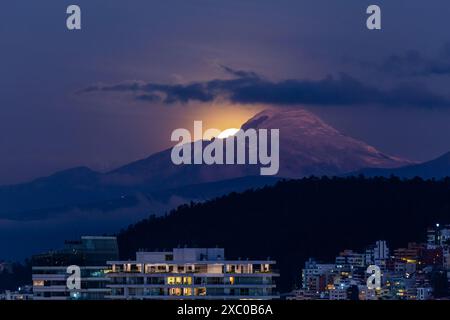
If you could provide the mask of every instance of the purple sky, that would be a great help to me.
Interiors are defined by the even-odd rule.
[[[16,183],[74,166],[87,165],[94,169],[106,170],[146,156],[169,145],[170,132],[177,127],[190,127],[194,119],[203,120],[212,126],[236,126],[257,111],[267,106],[284,107],[306,107],[346,134],[363,140],[385,152],[415,160],[428,160],[450,150],[450,35],[447,16],[450,9],[449,0],[417,0],[375,1],[382,9],[382,31],[370,31],[365,28],[366,7],[374,1],[356,0],[282,0],[272,1],[250,0],[160,0],[110,0],[44,1],[19,0],[3,3],[0,14],[0,184]],[[174,96],[170,101],[150,101],[136,98],[154,93],[147,88],[138,93],[128,90],[104,92],[98,89],[130,82],[135,81],[159,88],[164,87],[163,93]],[[65,28],[65,8],[74,2],[82,8],[82,31],[70,32]],[[220,79],[219,94],[195,90],[197,85],[211,85]],[[233,75],[220,65],[257,74]],[[97,91],[83,94],[77,92],[96,85]],[[251,92],[242,88],[241,81],[251,87]],[[224,100],[222,95],[232,96],[232,101]],[[276,93],[267,96],[267,88]],[[313,92],[306,100],[304,92]]]

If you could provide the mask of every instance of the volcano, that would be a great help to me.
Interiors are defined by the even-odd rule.
[[[250,187],[277,180],[259,179],[260,165],[239,164],[229,165],[174,165],[171,160],[171,148],[108,172],[101,173],[85,168],[74,168],[24,184],[0,187],[0,216],[9,218],[18,217],[24,218],[21,212],[38,210],[42,215],[47,216],[47,209],[68,206],[75,206],[102,202],[138,194],[163,196],[164,200],[182,191],[184,196],[189,189],[196,190],[200,194],[207,194],[206,198],[219,195],[209,191],[205,193],[201,192],[211,186],[200,187],[207,184],[234,179],[235,183],[226,183],[227,188],[221,188],[221,194],[242,189],[239,184],[247,178],[245,185]],[[366,168],[394,168],[411,164],[406,160],[384,154],[368,144],[342,134],[312,113],[302,109],[265,110],[257,114],[242,125],[242,129],[280,129],[280,169],[276,178],[299,178],[312,175],[321,176],[334,176],[356,171]],[[189,199],[199,200],[203,198],[189,193]],[[206,145],[212,141],[203,141]]]
[[[242,126],[243,129],[252,128],[258,129],[263,128],[269,129],[280,128],[280,170],[279,175],[283,177],[296,178],[313,175],[321,176],[326,175],[340,175],[344,173],[355,171],[355,168],[395,168],[412,163],[407,160],[392,156],[381,152],[366,143],[343,134],[326,123],[314,114],[303,109],[293,110],[266,110],[256,115]]]
[[[394,168],[411,164],[409,161],[382,153],[375,148],[363,142],[344,135],[312,113],[302,109],[274,110],[270,109],[260,112],[243,124],[241,129],[280,129],[280,169],[277,176],[285,178],[299,178],[312,175],[322,176],[326,175],[330,176],[339,175],[365,168]],[[143,160],[135,162],[109,173],[104,179],[105,183],[121,184],[126,183],[133,185],[151,185],[155,184],[159,187],[172,188],[192,184],[203,183],[259,175],[259,166],[251,165],[172,165],[170,157],[170,149]]]

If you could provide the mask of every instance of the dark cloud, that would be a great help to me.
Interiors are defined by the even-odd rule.
[[[140,91],[142,87],[145,83],[143,82],[139,82],[136,81],[132,82],[124,82],[119,84],[113,85],[101,85],[103,84],[93,85],[79,91],[78,93],[87,93],[99,91],[123,92],[136,92]]]
[[[417,51],[409,51],[403,55],[393,55],[387,58],[380,66],[381,70],[387,72],[394,73],[398,75],[409,76],[417,76],[440,75],[450,75],[450,59],[436,58],[431,59],[423,56]]]
[[[442,47],[439,53],[434,57],[427,57],[416,50],[410,50],[402,54],[394,54],[387,57],[380,63],[372,62],[358,62],[363,67],[368,67],[385,73],[389,73],[398,76],[413,76],[450,75],[450,43],[446,43]]]
[[[234,76],[244,78],[260,78],[260,76],[256,73],[251,71],[237,70],[234,69],[227,66],[221,65],[219,65],[224,71]]]
[[[227,67],[221,66],[228,73],[233,75],[233,79],[215,79],[207,81],[184,84],[173,84],[143,83],[137,82],[125,83],[109,86],[92,86],[81,92],[105,91],[128,92],[136,93],[138,100],[155,102],[160,101],[167,104],[180,103],[187,103],[191,101],[204,102],[210,102],[218,98],[224,98],[236,103],[249,104],[298,105],[296,104],[325,106],[330,105],[350,106],[355,105],[378,105],[391,107],[404,106],[411,106],[427,108],[438,107],[450,107],[450,99],[432,92],[421,86],[401,86],[387,91],[364,83],[346,74],[341,74],[337,77],[329,76],[321,80],[292,79],[275,82],[265,79],[254,72],[237,70]]]

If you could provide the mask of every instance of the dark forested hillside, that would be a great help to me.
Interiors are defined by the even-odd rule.
[[[31,265],[28,259],[24,264],[18,263],[13,263],[10,271],[4,269],[3,272],[0,272],[0,293],[4,290],[17,290],[19,286],[23,286],[29,284],[30,284],[31,274]]]
[[[201,247],[220,246],[225,248],[227,257],[232,258],[265,258],[270,257],[276,260],[281,274],[278,284],[282,292],[290,290],[294,284],[299,282],[300,272],[305,260],[311,256],[330,260],[342,250],[347,248],[359,250],[379,239],[386,239],[390,248],[405,245],[410,241],[421,241],[425,239],[426,228],[437,222],[446,223],[450,222],[450,178],[440,181],[416,179],[402,180],[395,178],[376,178],[366,179],[362,177],[332,178],[323,178],[307,178],[299,180],[282,181],[271,187],[232,194],[204,203],[181,206],[163,218],[151,217],[132,226],[118,234],[121,254],[123,258],[133,258],[137,249],[168,249],[179,246],[194,246]]]

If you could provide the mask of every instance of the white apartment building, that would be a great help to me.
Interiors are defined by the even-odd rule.
[[[136,252],[136,261],[107,261],[110,268],[106,273],[110,281],[108,286],[111,290],[111,295],[106,297],[110,299],[213,299],[217,300],[230,299],[269,299],[280,298],[275,293],[275,285],[272,278],[279,275],[272,270],[275,261],[259,260],[255,261],[245,260],[225,260],[224,249],[220,248],[179,248],[169,252]]]

